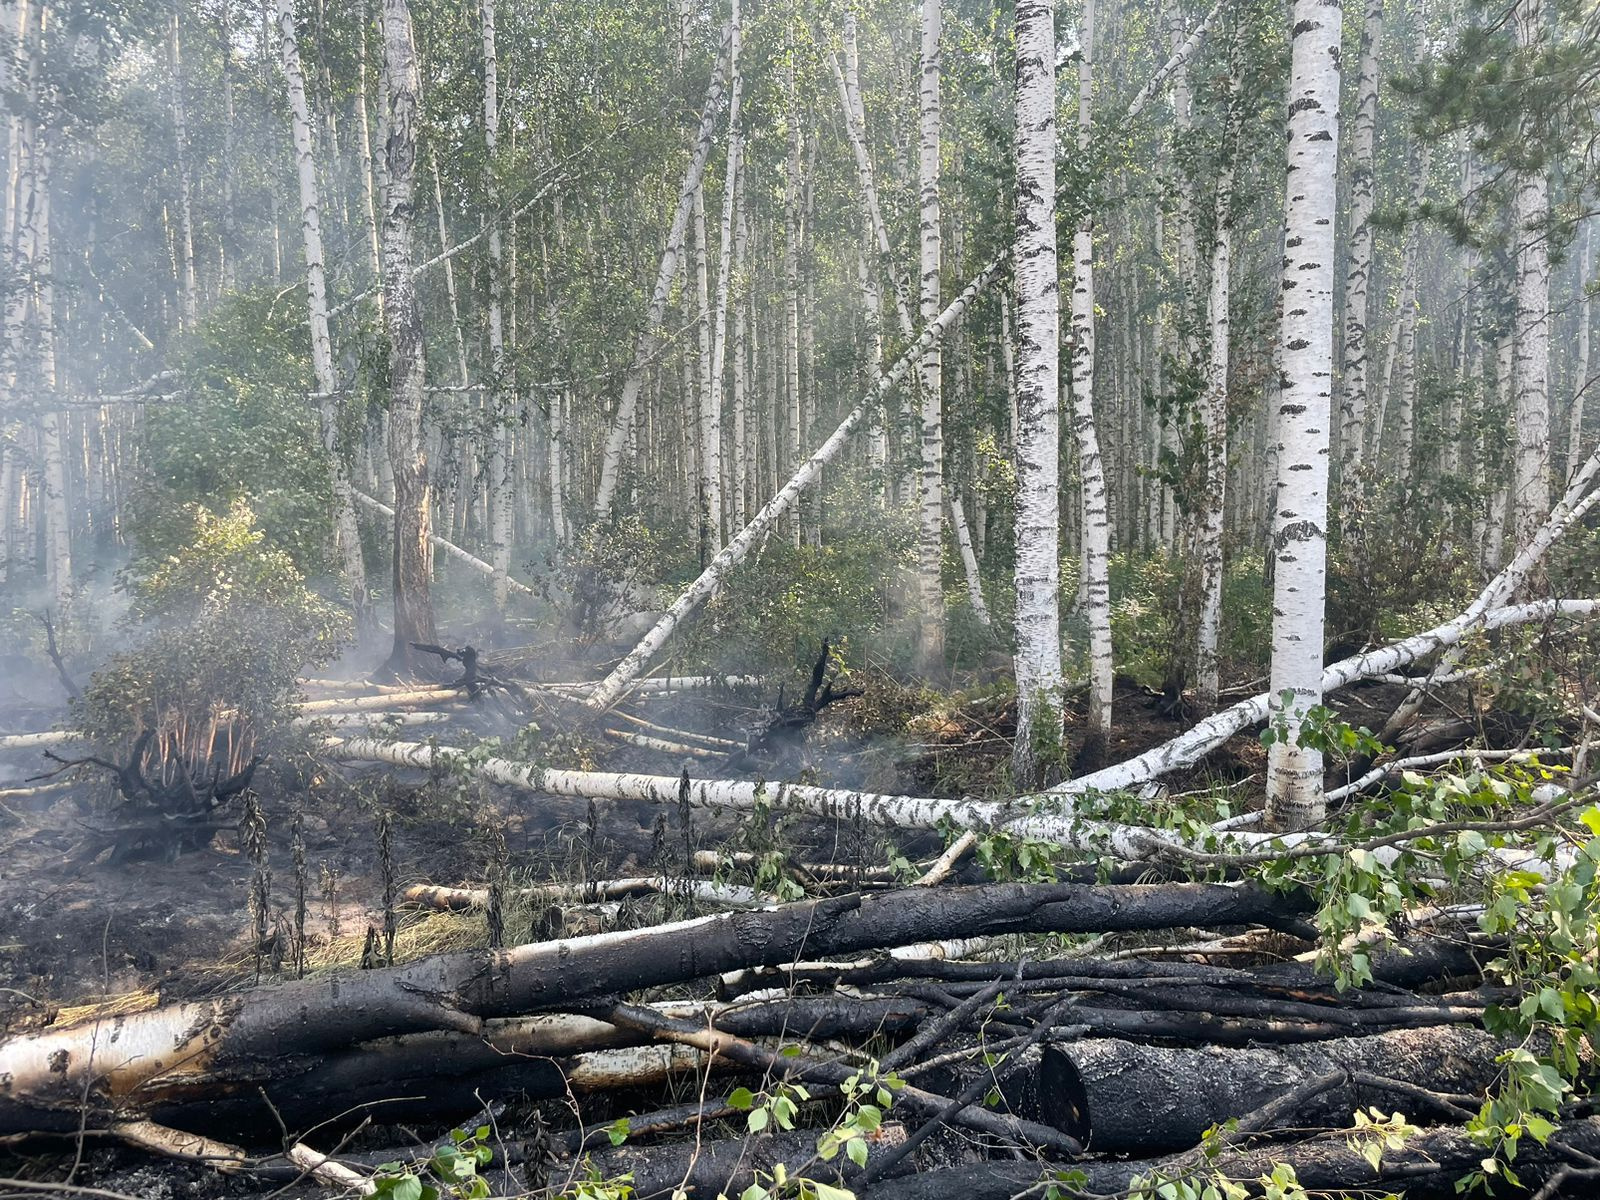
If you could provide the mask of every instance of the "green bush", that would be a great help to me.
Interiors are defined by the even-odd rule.
[[[121,581],[132,602],[125,624],[136,640],[132,649],[119,653],[95,673],[77,706],[77,723],[102,750],[120,759],[145,729],[158,734],[156,762],[180,758],[196,775],[214,764],[226,769],[246,761],[291,715],[300,671],[330,661],[349,629],[346,613],[309,591],[287,552],[268,546],[249,506],[240,500],[221,516],[196,505],[186,510],[191,532],[188,543],[175,554],[134,564]]]

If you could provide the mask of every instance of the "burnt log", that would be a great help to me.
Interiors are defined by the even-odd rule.
[[[917,889],[799,902],[751,912],[726,913],[642,930],[608,933],[504,949],[443,954],[393,968],[333,973],[16,1036],[0,1043],[0,1134],[75,1127],[84,1119],[131,1117],[199,1101],[220,1089],[245,1090],[302,1077],[322,1057],[376,1039],[445,1029],[481,1035],[485,1019],[580,1007],[619,993],[702,979],[741,967],[791,962],[812,954],[839,955],[939,938],[1018,932],[1089,932],[1150,930],[1193,925],[1279,924],[1297,918],[1307,902],[1248,887],[1195,884],[1112,886],[1006,884],[972,888]]]
[[[1347,1077],[1354,1072],[1369,1072],[1439,1093],[1478,1096],[1496,1080],[1502,1043],[1478,1029],[1454,1026],[1278,1046],[1221,1049],[1156,1046],[1103,1038],[1054,1044],[1045,1048],[1038,1070],[1039,1119],[1073,1134],[1095,1152],[1155,1151],[1193,1146],[1209,1127],[1252,1113],[1310,1080],[1336,1072],[1346,1077],[1341,1085],[1324,1090],[1297,1106],[1287,1123],[1299,1127],[1343,1126],[1360,1104],[1392,1101],[1355,1086]]]
[[[1207,1180],[1220,1173],[1233,1180],[1253,1181],[1270,1174],[1279,1163],[1292,1167],[1301,1186],[1314,1195],[1403,1191],[1408,1200],[1457,1200],[1460,1177],[1478,1169],[1485,1147],[1454,1127],[1425,1128],[1409,1139],[1402,1150],[1385,1150],[1377,1171],[1342,1135],[1224,1151],[1213,1161],[1197,1167],[1193,1154],[1074,1164],[1088,1178],[1077,1188],[1062,1186],[1063,1196],[1100,1196],[1126,1194],[1136,1180],[1160,1173],[1167,1175],[1195,1173]],[[1056,1169],[1036,1163],[986,1162],[904,1175],[863,1193],[862,1200],[944,1200],[957,1195],[963,1200],[1009,1200],[1052,1179]],[[1600,1154],[1600,1118],[1592,1117],[1566,1122],[1547,1147],[1523,1138],[1515,1169],[1525,1188],[1534,1189],[1568,1167],[1570,1153]]]

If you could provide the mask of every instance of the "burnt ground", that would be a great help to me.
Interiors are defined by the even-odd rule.
[[[422,881],[452,885],[483,880],[490,851],[485,829],[504,828],[512,881],[577,881],[651,872],[681,861],[685,848],[786,849],[800,858],[878,866],[894,850],[914,860],[939,851],[937,834],[916,834],[891,847],[885,831],[779,815],[772,825],[694,812],[687,837],[675,807],[530,796],[387,769],[337,766],[292,756],[257,779],[268,822],[274,915],[268,944],[260,948],[246,903],[253,869],[234,828],[222,828],[208,845],[173,856],[154,848],[72,864],[91,831],[117,818],[109,812],[110,787],[95,777],[43,795],[6,799],[0,813],[0,1010],[9,1032],[251,984],[292,968],[292,913],[297,885],[289,816],[300,813],[305,862],[307,954],[312,967],[357,965],[368,928],[383,925],[384,904],[376,827],[379,812],[391,813],[394,888]],[[837,702],[768,752],[732,761],[688,760],[694,774],[793,779],[868,790],[945,795],[998,793],[1004,786],[1015,709],[1004,693],[975,690],[953,700],[871,678],[859,696]],[[84,1180],[143,1197],[211,1196],[262,1191],[259,1181],[227,1180],[201,1167],[161,1163],[87,1142]],[[550,726],[549,717],[534,750],[553,764],[676,775],[687,760]],[[1117,761],[1170,738],[1185,726],[1159,696],[1119,679],[1116,730],[1107,758]],[[655,722],[728,737],[759,716],[761,697],[730,692],[635,708]],[[1265,750],[1248,734],[1219,749],[1201,768],[1167,779],[1170,793],[1238,783],[1237,808],[1255,806],[1265,763]],[[485,943],[482,918],[400,911],[398,958]],[[1400,693],[1376,684],[1340,701],[1354,720],[1378,721]],[[1082,753],[1082,696],[1068,702],[1068,747]],[[12,788],[30,764],[6,762]],[[529,932],[512,920],[507,936],[518,941]]]

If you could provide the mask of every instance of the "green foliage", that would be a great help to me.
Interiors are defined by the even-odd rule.
[[[426,1161],[409,1166],[396,1162],[382,1164],[373,1179],[373,1196],[383,1200],[484,1200],[493,1190],[479,1171],[493,1161],[493,1150],[488,1144],[490,1127],[482,1125],[471,1131],[456,1129],[452,1131],[449,1142],[438,1145]]]
[[[330,483],[313,402],[308,327],[299,297],[274,288],[225,296],[184,344],[181,391],[174,400],[150,406],[141,428],[145,472],[135,492],[131,530],[146,556],[171,555],[187,544],[192,531],[191,504],[221,513],[242,500],[256,513],[272,544],[286,550],[300,571],[313,577],[328,569]]]
[[[349,623],[343,612],[309,591],[287,551],[269,546],[246,502],[238,501],[222,516],[196,506],[188,510],[190,537],[180,551],[162,558],[141,560],[122,580],[132,602],[127,624],[138,639],[133,649],[114,656],[90,681],[78,706],[77,724],[100,745],[115,750],[133,741],[143,729],[154,729],[194,767],[205,764],[221,734],[232,739],[231,756],[241,758],[290,716],[298,674],[309,665],[320,665],[333,657]]]
[[[839,1087],[845,1104],[833,1122],[818,1138],[815,1161],[833,1162],[841,1153],[859,1168],[866,1164],[869,1152],[868,1140],[877,1132],[903,1083],[894,1073],[884,1074],[875,1059],[845,1079]],[[758,1093],[742,1086],[729,1095],[729,1106],[745,1114],[746,1129],[757,1135],[772,1127],[787,1131],[794,1129],[800,1103],[810,1099],[810,1092],[802,1084],[779,1080],[772,1088]],[[755,1181],[740,1194],[739,1200],[853,1200],[851,1191],[806,1176],[811,1164],[795,1168],[779,1162],[769,1171],[755,1171]],[[799,1047],[785,1047],[783,1054],[798,1057]]]
[[[1182,561],[1165,550],[1146,555],[1113,554],[1110,561],[1113,649],[1117,670],[1150,687],[1160,688],[1166,680],[1169,660],[1174,652],[1189,653],[1192,648],[1175,646],[1178,636],[1175,599],[1182,587]],[[1270,589],[1265,586],[1261,554],[1241,552],[1225,556],[1222,614],[1218,651],[1224,677],[1255,675],[1264,670],[1270,642],[1271,606]]]

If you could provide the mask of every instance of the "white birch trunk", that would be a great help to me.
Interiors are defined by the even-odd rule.
[[[1334,355],[1333,314],[1334,236],[1338,138],[1340,6],[1316,0],[1295,0],[1292,10],[1282,322],[1282,393],[1277,410],[1278,461],[1272,549],[1275,559],[1270,704],[1286,735],[1269,750],[1267,820],[1274,829],[1301,829],[1321,822],[1325,810],[1321,751],[1299,744],[1305,711],[1322,701],[1330,399]]]
[[[484,84],[483,107],[488,248],[488,338],[489,342],[491,446],[488,467],[489,537],[494,568],[493,595],[497,609],[503,613],[509,596],[509,572],[512,555],[513,527],[511,432],[516,402],[506,352],[504,313],[504,268],[498,175],[499,103],[495,0],[480,0]]]
[[[937,335],[926,348],[919,370],[921,469],[920,473],[918,562],[919,632],[918,655],[922,671],[929,675],[944,668],[945,617],[942,581],[943,480],[942,359],[940,341]],[[918,162],[920,222],[920,313],[923,323],[931,328],[940,310],[942,257],[940,195],[942,0],[921,0],[921,83],[919,93],[920,128]]]
[[[733,496],[731,529],[743,528],[746,522],[750,475],[755,458],[752,443],[755,427],[748,414],[748,330],[750,301],[745,279],[749,234],[749,225],[744,196],[744,170],[741,164],[737,186],[737,209],[732,266],[734,278],[739,281],[739,293],[733,302],[732,365],[733,468],[732,475]]]
[[[1584,221],[1578,272],[1579,286],[1575,372],[1573,382],[1574,395],[1569,416],[1566,458],[1569,476],[1580,460],[1583,443],[1583,431],[1586,393],[1591,385],[1591,331],[1593,315],[1593,293],[1595,248],[1593,242],[1595,219],[1591,217]]]
[[[953,488],[945,494],[951,525],[962,561],[969,603],[981,626],[987,630],[992,630],[992,621],[983,594],[981,577],[970,531],[961,498]]]
[[[49,582],[58,613],[68,614],[73,593],[71,537],[71,508],[63,432],[64,414],[47,411],[41,422],[44,480],[43,500]],[[47,400],[57,393],[53,259],[50,224],[50,180],[52,160],[52,131],[42,127],[37,132],[36,184],[38,191],[37,255],[35,261],[35,331],[37,342],[37,385],[41,396]]]
[[[742,267],[742,252],[735,258],[736,243],[742,235],[742,221],[737,234],[734,226],[741,216],[740,191],[743,183],[741,114],[742,84],[739,63],[742,40],[742,21],[739,0],[733,0],[731,13],[729,135],[720,228],[716,300],[710,333],[712,345],[706,394],[706,410],[710,419],[705,433],[708,453],[712,459],[712,474],[716,482],[716,502],[710,506],[715,524],[715,549],[721,549],[724,529],[730,516],[743,527],[742,408],[736,402],[733,435],[734,469],[729,480],[732,497],[725,495],[724,481],[722,416],[728,342],[728,311],[732,286],[732,273]]]
[[[837,61],[828,55],[841,101],[847,135],[853,151],[864,217],[877,254],[876,268],[886,275],[894,294],[897,315],[903,335],[910,338],[914,329],[906,280],[894,263],[892,247],[883,215],[870,153],[866,140],[865,114],[859,86],[859,61],[856,16],[852,10],[844,15],[842,40],[845,63],[842,72]]]
[[[393,647],[385,669],[393,675],[412,671],[416,642],[436,642],[431,590],[433,555],[428,467],[423,435],[426,365],[421,311],[413,273],[413,235],[415,219],[415,181],[422,102],[420,73],[408,0],[382,0],[383,71],[386,99],[383,127],[386,188],[381,241],[384,270],[383,315],[390,348],[390,388],[387,442],[396,491],[392,560]]]
[[[1215,195],[1215,232],[1210,265],[1211,274],[1208,307],[1209,347],[1202,404],[1204,478],[1201,515],[1197,529],[1200,589],[1195,662],[1197,701],[1203,714],[1215,710],[1220,684],[1218,645],[1222,611],[1223,579],[1223,530],[1227,496],[1229,371],[1231,343],[1230,305],[1233,222],[1235,80],[1230,79],[1225,103],[1224,136]]]
[[[1112,726],[1113,680],[1109,577],[1110,532],[1107,490],[1093,404],[1096,355],[1094,255],[1092,216],[1086,216],[1073,234],[1074,271],[1071,304],[1072,363],[1071,374],[1071,428],[1077,446],[1081,505],[1081,579],[1083,608],[1089,629],[1089,683],[1086,749],[1091,760],[1102,754]],[[1077,145],[1080,156],[1089,154],[1091,141],[1094,27],[1095,12],[1093,0],[1087,0],[1082,11],[1078,68]]]
[[[186,110],[184,92],[185,80],[181,57],[179,8],[174,4],[169,30],[169,63],[171,74],[171,103],[175,140],[175,166],[178,177],[178,190],[181,260],[181,329],[192,330],[197,326],[199,318],[198,290],[196,277],[192,190],[188,158]]]
[[[333,531],[336,551],[351,597],[359,636],[370,636],[374,625],[347,464],[338,445],[339,407],[332,357],[317,178],[313,158],[311,121],[295,23],[293,0],[276,0],[281,62],[288,89],[301,212],[301,222],[313,364],[322,448],[328,464],[334,503]]]
[[[1515,214],[1516,263],[1515,348],[1515,448],[1512,487],[1513,543],[1520,547],[1536,527],[1549,501],[1550,474],[1548,361],[1549,357],[1549,271],[1547,232],[1549,213],[1549,178],[1541,166],[1516,175]],[[1545,43],[1541,0],[1517,0],[1512,17],[1518,46],[1528,58],[1542,49]]]
[[[1015,521],[1016,652],[1013,664],[1018,695],[1018,726],[1013,748],[1013,775],[1020,787],[1037,786],[1054,764],[1045,760],[1060,750],[1063,677],[1060,634],[1059,455],[1060,425],[1059,341],[1060,337],[1059,263],[1056,232],[1056,100],[1054,0],[1020,0],[1016,14],[1016,228],[1014,273],[1017,293],[1015,358],[1017,507]]]
[[[798,467],[802,447],[800,381],[800,297],[801,185],[802,139],[795,67],[796,52],[791,32],[789,52],[784,69],[784,82],[787,108],[787,147],[784,202],[785,239],[783,263],[783,319],[782,352],[785,402],[785,451],[782,464],[783,472],[792,474]],[[801,545],[802,533],[800,515],[797,510],[788,521],[789,540],[796,549]]]
[[[678,200],[643,325],[636,344],[633,362],[624,380],[622,393],[602,452],[600,478],[595,500],[596,515],[604,519],[611,514],[624,450],[634,420],[638,399],[648,376],[672,287],[680,268],[680,258],[695,193],[700,188],[713,141],[712,134],[724,93],[726,56],[732,38],[731,26],[724,37],[723,49],[714,68],[688,168],[680,186]]]
[[[1369,387],[1367,379],[1368,355],[1369,288],[1374,240],[1373,212],[1375,201],[1374,159],[1380,77],[1379,59],[1385,0],[1366,0],[1361,37],[1355,113],[1352,125],[1350,178],[1348,204],[1348,264],[1345,277],[1342,364],[1340,383],[1340,425],[1341,479],[1346,490],[1352,488],[1363,464]]]
[[[1419,216],[1425,197],[1430,161],[1430,149],[1426,143],[1419,143],[1412,188],[1410,220],[1406,228],[1403,252],[1403,285],[1398,336],[1399,379],[1395,468],[1395,477],[1405,487],[1414,479],[1417,372],[1416,362],[1421,226]]]
[[[779,521],[793,509],[803,489],[815,480],[826,464],[835,457],[868,412],[901,379],[931,343],[959,320],[973,300],[994,280],[1003,260],[994,260],[950,303],[876,382],[859,404],[849,413],[834,432],[726,546],[635,647],[600,684],[586,702],[599,710],[610,707],[634,682],[683,621],[697,607],[716,592],[729,574],[755,545],[759,545]]]
[[[715,553],[722,545],[721,449],[722,445],[720,394],[714,395],[715,381],[713,365],[711,300],[709,293],[709,251],[703,186],[697,191],[694,203],[695,263],[695,323],[696,327],[699,411],[699,489],[700,535],[703,553]]]
[[[354,92],[354,116],[357,126],[357,134],[362,212],[367,231],[366,246],[373,286],[381,286],[381,254],[377,196],[374,184],[376,165],[373,153],[366,92],[368,75],[367,42],[370,21],[369,0],[362,0],[360,27],[357,43],[358,63]]]

